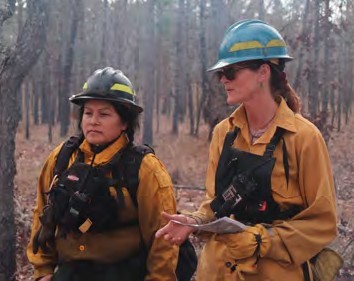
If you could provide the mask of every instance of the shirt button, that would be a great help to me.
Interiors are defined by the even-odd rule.
[[[79,249],[82,253],[85,249],[85,246],[84,245],[80,245],[79,248]]]

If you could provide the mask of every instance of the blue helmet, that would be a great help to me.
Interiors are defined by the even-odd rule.
[[[282,59],[285,61],[289,61],[293,59],[288,53],[286,44],[284,40],[277,30],[263,21],[252,19],[246,19],[235,23],[227,29],[221,44],[219,48],[218,59],[217,63],[207,70],[209,71],[213,71],[235,63],[252,60],[261,60]]]

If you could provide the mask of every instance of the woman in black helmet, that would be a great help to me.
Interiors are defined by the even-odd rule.
[[[172,214],[176,212],[176,204],[170,177],[162,163],[156,158],[152,150],[146,146],[134,146],[134,132],[138,125],[138,116],[143,110],[135,101],[135,95],[131,82],[121,71],[108,67],[94,71],[85,84],[82,92],[71,97],[70,101],[80,106],[80,120],[79,124],[82,134],[69,140],[55,149],[49,156],[40,174],[37,190],[37,205],[34,211],[34,219],[31,238],[27,252],[29,260],[34,265],[34,279],[43,281],[52,280],[74,281],[85,280],[121,280],[125,281],[146,280],[176,280],[175,271],[178,251],[176,247],[171,248],[165,240],[153,238],[156,230],[166,222],[159,217],[162,211]]]
[[[207,241],[199,257],[197,280],[217,281],[222,280],[271,281],[289,280],[294,281],[313,280],[308,261],[317,254],[336,237],[336,206],[332,171],[326,145],[318,129],[311,123],[301,116],[299,98],[287,82],[284,70],[285,64],[292,59],[288,54],[285,42],[277,30],[263,21],[257,20],[242,20],[229,27],[225,34],[219,49],[219,60],[211,69],[225,88],[228,105],[240,105],[230,116],[216,125],[210,147],[208,168],[206,180],[206,198],[197,212],[186,215],[175,215],[163,214],[166,219],[202,224],[224,217],[232,217],[248,226],[244,231],[230,234],[220,233],[207,235]],[[162,237],[174,244],[180,244],[194,229],[190,227],[171,222],[157,232],[157,237]],[[315,280],[329,280],[334,277],[335,269],[330,277],[328,269],[326,279],[320,278]]]

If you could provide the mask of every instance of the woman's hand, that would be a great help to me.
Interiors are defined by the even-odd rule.
[[[247,227],[244,231],[236,233],[228,234],[220,234],[216,235],[215,240],[224,243],[227,247],[227,251],[230,259],[238,260],[245,259],[253,256],[260,257],[265,256],[269,249],[271,243],[269,234],[265,227],[260,224],[251,227]]]
[[[40,281],[51,281],[53,276],[54,275],[51,274],[47,275],[37,280]]]
[[[192,224],[196,224],[196,220],[192,218],[181,214],[171,215],[165,212],[161,212],[163,213],[161,214],[163,218],[169,221],[166,225],[157,231],[155,235],[157,239],[158,238],[163,237],[164,239],[168,241],[172,244],[181,245],[194,230],[192,227],[181,225],[170,220],[180,221],[179,222]]]

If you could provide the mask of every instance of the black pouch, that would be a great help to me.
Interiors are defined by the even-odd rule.
[[[176,270],[176,274],[178,281],[190,281],[195,272],[197,267],[198,259],[195,249],[191,242],[187,239],[180,246],[179,253],[178,262]]]

